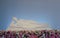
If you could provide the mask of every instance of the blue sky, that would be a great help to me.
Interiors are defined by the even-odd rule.
[[[2,30],[4,30],[8,27],[12,20],[12,17],[15,17],[28,20],[34,20],[40,23],[47,23],[52,26],[52,28],[56,29],[60,29],[59,26],[60,28],[60,0],[0,0],[0,30],[4,29]]]

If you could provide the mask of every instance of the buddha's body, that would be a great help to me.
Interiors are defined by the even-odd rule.
[[[13,20],[10,25],[7,29],[8,30],[16,31],[23,30],[51,30],[51,28],[46,24],[39,24],[34,21],[30,20],[21,20],[23,19],[18,20],[18,19],[14,17]]]

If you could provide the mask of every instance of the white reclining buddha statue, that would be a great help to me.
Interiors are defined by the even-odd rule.
[[[51,30],[50,26],[47,24],[40,24],[34,21],[30,20],[18,19],[15,17],[14,16],[10,25],[6,30],[16,31],[25,30]]]

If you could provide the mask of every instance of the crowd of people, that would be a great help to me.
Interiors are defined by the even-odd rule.
[[[54,30],[43,30],[39,31],[0,31],[0,38],[60,38],[60,31]]]

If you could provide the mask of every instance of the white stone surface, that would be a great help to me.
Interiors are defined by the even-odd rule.
[[[16,31],[25,30],[51,30],[50,26],[47,24],[40,24],[34,21],[30,20],[19,19],[19,20],[15,17],[14,16],[10,25],[6,30]]]

